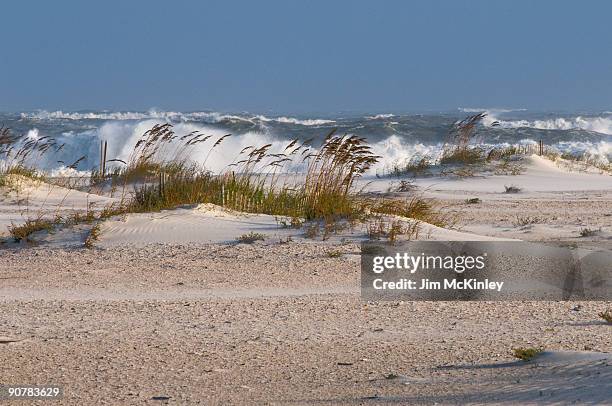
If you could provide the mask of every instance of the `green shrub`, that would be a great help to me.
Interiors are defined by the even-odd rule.
[[[31,234],[36,232],[45,230],[49,231],[53,229],[54,223],[48,220],[40,218],[36,218],[34,219],[26,219],[24,223],[19,225],[12,223],[8,228],[9,233],[15,242],[19,242],[23,240],[28,240]]]
[[[250,232],[251,233],[241,235],[236,240],[240,243],[251,244],[257,241],[263,241],[267,238],[264,234],[260,233]]]
[[[519,359],[523,361],[529,361],[531,360],[544,351],[544,349],[542,348],[538,348],[530,347],[528,348],[522,347],[518,348],[514,348],[513,351],[514,357]]]

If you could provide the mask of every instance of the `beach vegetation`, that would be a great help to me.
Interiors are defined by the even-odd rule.
[[[413,182],[406,180],[401,180],[398,185],[390,190],[399,193],[405,193],[410,192],[416,189],[417,187]]]
[[[612,324],[612,310],[610,309],[607,310],[598,314],[600,318],[607,322],[607,323]]]
[[[389,219],[382,216],[378,216],[371,220],[370,220],[367,226],[367,234],[370,240],[374,241],[384,239],[393,244],[397,242],[399,237],[402,236],[404,240],[413,240],[418,238],[420,229],[420,222],[418,221],[407,222],[397,219]]]
[[[241,235],[236,240],[240,243],[248,244],[252,244],[256,242],[257,241],[264,241],[266,238],[265,234],[253,232],[249,232],[249,233]]]
[[[586,227],[581,229],[579,234],[580,234],[581,237],[591,237],[597,235],[599,230],[595,229],[591,229],[591,228]]]
[[[545,350],[541,347],[521,347],[513,349],[513,353],[514,357],[523,361],[529,361],[533,359]]]
[[[397,162],[392,165],[390,170],[389,175],[397,177],[406,176],[411,176],[415,177],[419,176],[423,176],[429,173],[428,170],[434,166],[434,161],[432,157],[428,155],[416,155],[402,162]]]
[[[40,217],[35,218],[27,218],[23,224],[16,224],[12,223],[8,228],[9,235],[12,237],[15,242],[21,242],[22,240],[29,241],[29,237],[36,232],[45,230],[50,232],[54,227],[54,222],[50,220]]]
[[[93,225],[93,226],[90,230],[84,242],[84,246],[89,249],[93,248],[96,241],[98,241],[100,234],[100,223],[97,223]]]
[[[341,251],[335,250],[331,250],[326,252],[326,256],[329,258],[338,258],[342,256],[343,255]]]
[[[508,194],[513,194],[520,193],[522,190],[523,189],[519,187],[514,185],[506,185],[504,186],[505,190],[505,193]]]
[[[272,151],[271,143],[261,146],[251,145],[242,149],[236,159],[219,172],[212,172],[205,167],[208,159],[232,134],[214,137],[196,131],[180,136],[175,133],[170,123],[155,125],[141,136],[127,160],[111,159],[106,162],[115,164],[106,175],[92,168],[92,183],[106,182],[110,178],[112,184],[130,185],[129,193],[124,193],[120,202],[96,211],[92,210],[74,215],[70,222],[91,222],[122,214],[158,211],[185,205],[209,203],[242,212],[267,214],[283,218],[281,225],[299,229],[306,222],[322,223],[324,238],[353,223],[363,221],[373,215],[392,215],[408,217],[438,225],[447,225],[447,218],[433,202],[417,195],[401,200],[365,194],[356,185],[356,181],[366,173],[380,158],[373,153],[365,138],[350,134],[338,135],[335,130],[330,131],[318,146],[312,146],[312,140],[300,141],[296,139],[289,142],[282,151]],[[25,157],[61,149],[54,140],[45,137],[35,140],[21,140],[16,144],[10,145],[16,139],[8,132],[1,140],[4,153],[13,157],[14,163],[11,170],[32,177],[40,176],[26,165]],[[190,159],[191,147],[209,142],[209,148],[204,160],[197,163]],[[74,169],[86,156],[82,156],[69,166]],[[410,183],[404,183],[401,190],[412,191]],[[429,161],[424,157],[418,164],[424,168]],[[299,175],[293,177],[285,175],[293,171]],[[306,234],[315,234],[312,227]]]
[[[518,215],[517,214],[516,219],[512,224],[516,227],[522,227],[534,224],[537,224],[545,222],[545,221],[546,220],[536,216],[526,216]]]
[[[310,225],[306,226],[305,232],[304,234],[306,238],[312,239],[316,238],[319,235],[320,227],[317,221],[316,223],[308,224]]]

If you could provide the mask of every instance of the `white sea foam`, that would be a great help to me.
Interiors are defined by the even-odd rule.
[[[281,117],[270,118],[262,115],[259,115],[254,117],[260,121],[267,122],[275,122],[287,124],[294,124],[308,126],[315,126],[335,123],[335,120],[321,119],[297,119],[297,118],[281,116]]]
[[[99,160],[99,148],[101,140],[108,142],[107,158],[128,161],[137,142],[145,132],[156,124],[164,123],[164,120],[149,119],[138,121],[112,121],[105,123],[99,128],[77,133],[65,131],[57,140],[57,144],[67,144],[58,154],[50,153],[40,157],[32,157],[38,160],[36,164],[57,175],[70,173],[74,176],[74,172],[65,168],[80,156],[87,156],[78,167],[82,171],[97,167]],[[226,135],[227,131],[192,122],[181,122],[174,125],[175,133],[180,136],[196,130],[211,137],[207,142],[196,145],[189,150],[189,159],[204,165],[209,169],[218,172],[226,169],[227,165],[238,160],[238,152],[249,145],[257,147],[272,143],[270,153],[282,153],[289,140],[279,138],[267,133],[250,131],[228,137],[208,155],[211,147],[221,136]],[[415,157],[430,156],[434,161],[441,155],[442,144],[427,145],[422,143],[408,143],[397,135],[392,135],[385,139],[371,144],[373,153],[381,157],[379,161],[373,168],[373,172],[387,170],[395,165],[403,163]],[[598,142],[562,142],[552,145],[562,152],[581,153],[585,152],[598,157],[604,162],[612,160],[612,143],[604,141]],[[33,128],[27,134],[27,139],[36,139],[40,137],[39,129]],[[169,157],[181,147],[178,141],[167,150]],[[510,145],[508,143],[482,145],[485,148],[502,147]],[[521,139],[518,144],[536,144],[535,139]],[[108,166],[122,165],[115,163]]]
[[[226,114],[218,112],[194,112],[184,113],[180,112],[151,110],[147,112],[65,112],[60,110],[51,112],[42,110],[34,113],[21,113],[21,118],[40,120],[113,120],[117,121],[136,120],[159,119],[171,121],[201,121],[209,123],[220,123],[226,121],[240,121],[249,122],[254,124],[258,121],[263,122],[275,122],[289,124],[294,124],[308,126],[315,126],[335,123],[335,120],[323,119],[301,119],[283,116],[277,117],[267,117],[263,115],[248,116],[248,115],[243,116],[234,114]]]
[[[486,112],[490,114],[501,113],[520,112],[527,111],[527,109],[521,108],[512,109],[506,108],[474,108],[468,107],[470,108],[459,108],[458,110],[462,112],[469,113],[473,113]]]
[[[385,113],[387,114],[378,114],[371,116],[366,116],[366,119],[371,120],[385,119],[395,117],[395,115],[390,113]]]
[[[71,163],[78,157],[85,155],[87,157],[79,164],[79,169],[88,169],[97,167],[99,163],[99,155],[100,141],[106,141],[108,146],[107,159],[119,159],[128,162],[136,144],[143,134],[156,124],[161,124],[166,121],[151,119],[139,121],[113,121],[105,123],[99,128],[78,133],[66,132],[57,138],[58,145],[66,143],[65,147],[57,154],[50,153],[38,158],[37,164],[47,169],[55,169],[55,174],[65,172],[65,166]],[[248,146],[258,147],[271,143],[270,153],[282,152],[289,141],[277,139],[267,134],[252,132],[248,132],[228,137],[208,155],[212,146],[217,140],[228,132],[220,129],[194,123],[183,122],[174,124],[174,131],[179,137],[195,130],[212,137],[206,142],[198,144],[189,149],[188,158],[205,166],[209,169],[217,172],[225,169],[227,165],[237,160],[239,151]],[[185,142],[177,140],[166,148],[168,158],[172,157]],[[115,161],[109,167],[123,165]],[[38,134],[38,129],[32,129],[31,134]]]
[[[546,130],[572,130],[576,129],[596,132],[608,135],[612,135],[612,117],[587,117],[579,116],[571,118],[559,117],[541,120],[514,120],[508,121],[498,118],[495,111],[487,111],[487,116],[483,121],[484,126],[490,126],[495,122],[502,128],[530,128]]]
[[[129,112],[67,113],[60,111],[35,113],[24,117],[52,120],[56,119],[71,120],[103,120],[103,123],[94,123],[98,127],[80,131],[67,131],[55,136],[58,145],[67,144],[59,153],[50,152],[41,157],[32,157],[37,165],[63,173],[70,164],[83,155],[87,156],[79,165],[79,170],[87,170],[98,167],[100,140],[108,141],[107,158],[128,161],[135,145],[142,135],[155,124],[173,122],[175,133],[180,136],[196,130],[211,137],[206,143],[198,144],[192,148],[190,158],[214,171],[221,171],[229,164],[237,160],[239,151],[248,146],[272,145],[270,152],[282,152],[289,141],[268,130],[262,123],[276,122],[300,126],[320,126],[334,123],[334,120],[312,119],[300,119],[282,116],[278,117],[232,115],[216,112],[194,112],[187,113],[151,111],[144,113]],[[577,128],[612,135],[612,116],[563,118],[529,121],[525,120],[505,121],[498,118],[499,110],[490,109],[484,121],[485,126],[490,126],[495,121],[499,121],[502,128],[572,129]],[[410,142],[400,135],[392,135],[371,144],[373,152],[382,157],[373,170],[380,170],[408,160],[414,157],[427,155],[435,159],[440,155],[441,145],[432,140],[431,145]],[[555,145],[561,152],[588,153],[606,160],[612,160],[611,141],[606,140],[594,142],[561,142]],[[230,131],[228,122],[243,121],[260,125],[248,130]],[[42,127],[30,128],[26,134],[27,139],[37,139],[46,134]],[[228,138],[207,157],[211,146],[220,137],[229,133],[234,133]],[[361,135],[365,127],[362,121],[351,127],[350,131]],[[533,139],[525,138],[518,143],[524,144],[536,143]],[[389,118],[390,114],[380,114],[368,118]],[[176,143],[175,150],[180,146]],[[393,123],[385,121],[386,125]],[[168,153],[174,150],[170,147]]]
[[[376,155],[380,156],[379,162],[373,167],[373,171],[387,171],[395,165],[400,165],[415,157],[422,157],[427,156],[436,159],[441,152],[442,144],[432,145],[426,145],[421,143],[413,144],[409,144],[405,142],[397,135],[392,135],[386,139],[372,144],[372,152]]]

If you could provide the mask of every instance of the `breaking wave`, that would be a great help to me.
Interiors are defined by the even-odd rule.
[[[88,171],[99,166],[100,141],[108,141],[107,158],[127,161],[140,137],[155,124],[172,123],[179,137],[195,130],[212,137],[205,143],[198,144],[191,149],[190,159],[204,165],[210,170],[219,171],[238,159],[238,152],[248,146],[258,147],[271,143],[270,153],[282,152],[289,141],[295,138],[303,140],[315,137],[314,146],[333,128],[338,127],[338,134],[348,133],[367,138],[375,154],[382,156],[374,171],[387,168],[415,157],[428,155],[434,159],[440,155],[442,146],[448,135],[448,128],[460,115],[433,115],[429,116],[380,114],[365,116],[329,119],[255,115],[240,113],[229,114],[217,112],[164,112],[152,110],[146,112],[82,112],[44,111],[1,116],[0,122],[7,123],[16,132],[31,140],[49,137],[55,138],[57,145],[66,144],[60,151],[32,158],[37,165],[56,174],[75,174],[75,170],[67,168],[80,157],[86,156],[78,165],[77,171]],[[499,109],[472,109],[476,111],[487,111],[488,115],[483,123],[487,131],[484,141],[488,147],[535,143],[541,139],[562,152],[585,153],[600,157],[602,161],[612,161],[612,115],[563,117],[539,116],[528,113]],[[218,138],[229,133],[233,134],[208,156],[209,149]],[[492,126],[496,120],[499,126]]]
[[[393,114],[387,113],[385,114],[379,114],[371,116],[366,116],[366,119],[371,120],[377,120],[391,118],[396,116]]]
[[[218,112],[191,112],[187,113],[167,111],[161,111],[151,110],[147,112],[65,112],[60,110],[51,112],[43,110],[32,113],[21,113],[21,117],[25,119],[38,120],[112,120],[120,121],[133,120],[159,119],[177,122],[194,121],[213,123],[220,123],[228,121],[242,121],[251,123],[264,122],[274,122],[286,124],[291,124],[307,126],[316,126],[335,123],[335,120],[323,119],[302,119],[291,117],[282,116],[276,117],[267,117],[263,115],[246,115],[226,114]]]
[[[505,120],[499,115],[519,110],[487,109],[462,109],[462,111],[468,112],[484,112],[488,115],[482,120],[485,126],[490,127],[494,124],[502,128],[510,129],[527,128],[531,128],[541,130],[581,130],[595,132],[608,135],[612,135],[612,112],[604,112],[604,116],[586,116],[564,117],[556,117],[544,119],[532,119]]]

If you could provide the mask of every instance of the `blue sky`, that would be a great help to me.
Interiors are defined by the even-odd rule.
[[[444,111],[464,107],[509,107],[542,110],[612,109],[612,2],[514,1],[263,1],[26,1],[3,1],[0,29],[0,111],[81,109],[144,110],[151,108],[175,110],[217,110],[291,113]]]

